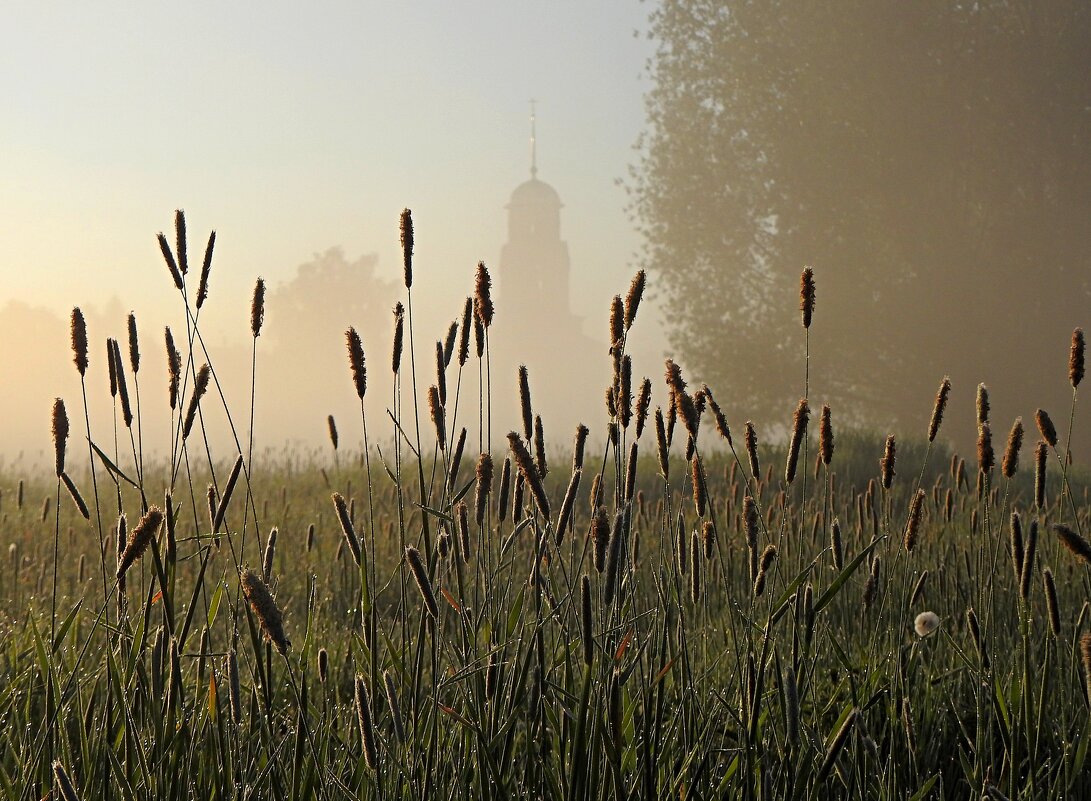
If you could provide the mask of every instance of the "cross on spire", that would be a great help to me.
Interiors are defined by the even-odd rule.
[[[536,158],[536,116],[535,112],[536,100],[532,98],[530,101],[531,111],[530,115],[531,133],[530,140],[531,162],[531,168],[530,170],[532,179],[535,179],[538,172]]]

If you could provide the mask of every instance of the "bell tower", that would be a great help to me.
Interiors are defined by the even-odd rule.
[[[563,206],[557,193],[552,186],[538,179],[536,144],[536,119],[532,100],[530,150],[530,179],[516,187],[506,208],[508,212],[508,238],[501,251],[499,283],[499,296],[512,318],[524,321],[520,328],[554,330],[559,326],[579,325],[570,308],[569,292],[570,264],[567,243],[561,238],[560,211]]]

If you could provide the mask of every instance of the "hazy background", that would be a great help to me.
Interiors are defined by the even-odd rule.
[[[62,395],[77,417],[80,388],[67,345],[67,313],[77,304],[88,314],[92,363],[88,386],[97,426],[110,424],[103,341],[120,337],[130,308],[140,323],[146,449],[167,449],[163,324],[181,339],[186,325],[154,236],[173,233],[174,208],[187,211],[190,260],[197,267],[210,228],[219,234],[202,330],[244,436],[249,398],[249,303],[257,275],[268,282],[267,321],[258,348],[257,445],[277,449],[290,440],[324,447],[327,414],[337,416],[346,445],[360,441],[342,334],[350,324],[361,330],[370,368],[369,415],[387,429],[391,303],[402,297],[398,215],[410,206],[416,225],[414,305],[420,391],[434,381],[434,347],[460,313],[479,259],[489,264],[497,291],[494,442],[515,423],[515,364],[525,360],[549,442],[566,445],[577,419],[604,433],[603,391],[610,379],[606,319],[610,296],[624,292],[638,265],[649,269],[649,292],[626,351],[634,356],[633,385],[651,375],[662,403],[662,355],[676,356],[693,384],[708,381],[736,427],[752,417],[764,442],[781,435],[803,389],[804,343],[798,316],[799,270],[813,264],[819,285],[807,391],[813,409],[830,402],[838,426],[922,436],[941,377],[950,375],[954,388],[944,437],[968,454],[976,438],[974,387],[990,386],[997,449],[1017,415],[1026,423],[1030,453],[1036,407],[1048,409],[1066,435],[1068,338],[1091,306],[1091,5],[1075,0],[1036,3],[870,0],[611,2],[260,5],[26,4],[9,10],[0,37],[0,221],[0,457],[37,459],[48,450],[50,399]],[[519,250],[525,299],[508,304],[500,287],[509,198],[530,176],[530,98],[537,101],[538,176],[560,194],[560,238]],[[533,256],[568,251],[571,316],[551,297]],[[552,209],[523,226],[535,236],[555,227],[556,198],[538,183],[526,195]],[[1091,453],[1091,426],[1076,426],[1076,455]],[[463,377],[463,399],[478,393],[475,368]]]
[[[264,348],[278,335],[275,288],[296,278],[298,267],[339,246],[349,264],[371,256],[376,277],[400,286],[399,211],[409,205],[416,221],[418,346],[430,375],[432,344],[459,312],[478,259],[495,269],[506,234],[506,203],[515,186],[529,177],[529,99],[537,99],[539,177],[556,187],[563,201],[562,232],[572,255],[572,308],[604,342],[608,298],[627,287],[639,241],[625,212],[624,178],[643,119],[641,70],[651,47],[636,31],[645,28],[648,8],[639,2],[568,3],[324,3],[320,9],[296,4],[145,3],[21,4],[7,8],[0,36],[0,154],[0,386],[0,453],[49,449],[49,403],[58,394],[78,408],[79,386],[67,343],[67,313],[77,304],[87,313],[91,337],[90,391],[100,397],[106,384],[102,355],[106,336],[123,336],[125,314],[135,309],[145,356],[140,377],[148,409],[164,407],[162,324],[183,328],[180,306],[154,239],[161,229],[173,240],[173,209],[184,207],[189,225],[191,261],[198,262],[210,227],[219,231],[209,299],[202,321],[209,345],[248,363],[249,301],[254,279],[262,274],[271,288]],[[319,385],[310,419],[265,432],[265,445],[288,436],[325,437],[325,414],[353,409],[340,338],[330,344],[340,398]],[[259,385],[270,404],[284,385],[275,375],[276,365],[259,363]],[[333,328],[389,329],[389,303],[380,320],[336,319]],[[389,361],[389,342],[364,338],[375,369]],[[647,310],[642,326],[656,324]]]

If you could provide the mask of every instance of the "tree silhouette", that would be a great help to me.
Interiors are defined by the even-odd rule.
[[[269,388],[276,399],[276,412],[293,431],[298,431],[299,414],[312,414],[309,430],[325,435],[328,413],[349,414],[355,405],[356,395],[353,389],[346,349],[345,331],[351,325],[361,333],[366,359],[379,358],[371,364],[386,364],[391,328],[391,310],[396,296],[394,283],[377,276],[378,255],[366,254],[350,262],[341,247],[332,247],[299,267],[293,280],[278,286],[270,295],[267,304],[267,329],[273,356],[270,379],[274,385]]]
[[[1065,366],[1070,329],[1087,321],[1091,195],[1091,7],[1081,2],[833,0],[823,3],[666,0],[652,16],[650,33],[659,43],[650,65],[654,85],[647,95],[648,129],[639,143],[640,161],[634,171],[632,211],[646,239],[645,264],[659,274],[673,346],[689,368],[747,415],[774,413],[782,421],[802,391],[802,333],[793,299],[802,266],[814,265],[818,282],[812,395],[833,398],[842,417],[870,424],[925,423],[938,380],[948,372],[968,409],[976,382],[989,382],[1001,413],[1031,415],[1036,405],[1068,406]]]

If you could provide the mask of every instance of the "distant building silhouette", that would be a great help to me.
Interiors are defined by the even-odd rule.
[[[592,416],[604,408],[593,401],[601,398],[611,376],[607,344],[584,335],[582,318],[572,312],[570,300],[571,267],[567,242],[562,239],[560,213],[563,205],[555,188],[538,178],[535,118],[532,110],[530,178],[516,187],[507,206],[509,234],[501,252],[498,280],[497,346],[501,368],[499,385],[493,380],[505,408],[509,399],[516,399],[516,367],[525,363],[529,369],[535,412],[541,411],[544,423],[569,426],[580,420],[590,425]]]
[[[516,311],[527,329],[540,331],[560,328],[580,330],[582,322],[572,314],[570,307],[570,263],[567,243],[561,238],[560,211],[563,205],[555,188],[537,178],[535,119],[531,113],[531,178],[516,187],[506,208],[508,212],[508,240],[501,251],[499,289],[501,298],[507,307]]]

